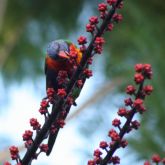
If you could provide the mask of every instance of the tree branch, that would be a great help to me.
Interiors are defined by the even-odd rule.
[[[98,37],[102,36],[105,31],[115,12],[117,7],[121,2],[123,0],[118,0],[116,4],[111,8],[106,17],[101,24],[96,34],[93,38],[86,50],[83,54],[83,58],[82,58],[81,62],[76,71],[71,79],[71,80],[67,87],[66,92],[67,90],[67,94],[66,98],[68,97],[75,85],[76,81],[82,73],[83,69],[86,65],[88,60],[91,56],[92,52],[94,49],[94,44],[96,37]],[[66,100],[67,99],[58,98],[57,103],[53,105],[52,111],[49,118],[46,121],[42,127],[40,131],[36,136],[32,145],[27,151],[24,156],[21,163],[24,165],[29,165],[35,154],[39,146],[47,134],[51,127],[51,126],[57,117],[59,113],[62,109],[65,104]]]

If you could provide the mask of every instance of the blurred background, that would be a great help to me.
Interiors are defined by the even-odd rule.
[[[95,57],[92,67],[94,75],[86,84],[77,102],[78,106],[72,109],[66,125],[60,132],[56,145],[53,152],[50,157],[46,157],[43,153],[34,164],[35,165],[69,164],[76,165],[82,165],[92,158],[93,150],[98,148],[100,140],[109,140],[107,136],[108,130],[112,127],[111,124],[112,119],[117,116],[116,113],[119,107],[123,106],[123,99],[126,98],[124,91],[127,84],[133,83],[134,64],[139,63],[151,63],[153,67],[154,75],[151,83],[154,87],[154,92],[146,101],[146,106],[148,110],[142,117],[138,115],[137,119],[141,121],[141,125],[140,129],[127,136],[129,140],[129,147],[116,153],[121,157],[121,164],[125,165],[130,163],[140,165],[154,153],[165,155],[165,126],[164,122],[165,116],[165,104],[164,100],[165,96],[165,64],[164,60],[165,50],[165,39],[164,35],[165,23],[165,4],[163,0],[152,0],[148,1],[138,0],[126,0],[123,9],[120,11],[123,15],[124,19],[122,23],[115,25],[114,32],[105,34],[106,42],[103,54]],[[66,38],[76,43],[78,36],[85,35],[89,37],[85,30],[85,26],[90,16],[98,14],[97,5],[102,0],[46,0],[30,0],[26,1],[22,0],[0,0],[0,165],[5,160],[9,160],[7,148],[11,145],[18,145],[24,155],[22,135],[25,129],[30,129],[29,122],[29,118],[36,117],[43,123],[43,118],[38,112],[40,101],[45,95],[44,59],[47,45],[50,41],[61,38]]]

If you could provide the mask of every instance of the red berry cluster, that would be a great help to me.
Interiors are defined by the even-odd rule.
[[[101,54],[103,49],[103,45],[105,42],[104,38],[102,37],[96,37],[96,39],[94,43],[94,47],[95,53]]]
[[[114,7],[118,8],[122,8],[123,7],[123,3],[122,0],[119,4],[117,2],[117,0],[107,0],[107,2],[105,3],[101,3],[98,5],[98,9],[100,13],[100,18],[104,21],[106,18],[108,13],[108,9],[110,8],[114,8]],[[86,31],[89,32],[94,35],[96,34],[98,30],[97,25],[100,21],[98,17],[96,16],[92,16],[91,18],[90,16],[89,22],[86,26]],[[103,38],[99,36],[97,36],[95,40],[94,47],[95,54],[96,53],[101,54],[103,49],[102,48],[103,44],[105,43],[104,38]],[[114,13],[111,21],[108,23],[107,28],[106,30],[111,31],[112,31],[114,26],[114,22],[118,22],[117,23],[121,21],[122,19],[122,15],[120,14]],[[78,39],[78,43],[80,44],[80,42]],[[119,5],[115,5],[117,4],[118,4]]]
[[[164,165],[165,165],[165,157],[161,158],[160,155],[157,154],[153,154],[151,158],[152,162],[157,165],[161,164]],[[152,165],[150,161],[146,161],[145,160],[144,165]]]
[[[42,141],[46,138],[48,138],[50,134],[58,133],[58,130],[65,125],[65,119],[70,109],[71,105],[76,105],[74,98],[72,94],[75,88],[81,89],[83,86],[86,79],[92,76],[92,71],[87,67],[92,63],[93,59],[92,58],[96,53],[101,54],[103,49],[103,44],[106,42],[102,36],[106,31],[112,31],[115,22],[119,22],[122,20],[122,16],[116,13],[116,9],[121,8],[123,5],[122,0],[108,0],[104,3],[100,3],[98,6],[99,16],[93,16],[89,18],[89,22],[86,26],[86,31],[91,33],[93,38],[92,39],[88,46],[86,46],[87,42],[87,38],[84,36],[80,36],[77,41],[81,48],[78,48],[73,44],[70,45],[69,50],[69,62],[73,67],[67,72],[62,70],[58,72],[57,81],[59,88],[55,90],[52,88],[47,88],[47,97],[41,101],[39,111],[41,115],[44,115],[45,119],[45,123],[42,125],[38,122],[36,118],[30,118],[30,125],[34,131],[26,130],[23,135],[23,139],[25,142],[25,146],[28,150],[22,160],[19,160],[18,152],[14,152],[13,148],[11,153],[12,159],[16,160],[18,165],[22,162],[24,164],[28,164],[42,152],[47,152],[49,149],[47,144],[42,144]],[[127,145],[127,142],[123,140],[115,130],[114,131],[110,130],[109,135],[113,141],[109,144],[105,142],[100,143],[100,148],[109,152],[109,147],[114,145],[113,143],[116,141],[120,141],[120,145],[123,147]],[[96,162],[98,163],[103,160],[101,159],[102,153],[97,149],[94,154],[95,158],[95,161],[91,160],[91,164]],[[116,156],[114,156],[109,159],[109,162],[118,163],[120,159]],[[120,128],[121,122],[117,119],[113,121],[113,126]],[[150,86],[145,87],[145,93],[150,94]],[[48,107],[52,107],[52,112],[49,111]],[[40,148],[40,150],[37,154],[37,148]],[[136,107],[138,107],[138,103],[136,103]],[[136,125],[135,123],[131,125]],[[129,115],[129,113],[126,114]]]
[[[16,162],[16,165],[23,165],[21,163],[21,159],[20,159],[18,147],[14,146],[12,146],[9,148],[10,152],[10,153],[12,160],[16,160],[17,164]],[[8,162],[4,162],[3,165],[10,165],[12,164]]]
[[[126,89],[126,93],[132,96],[134,96],[134,99],[130,97],[126,98],[124,101],[126,107],[120,107],[117,113],[120,117],[124,117],[126,121],[123,125],[120,119],[119,118],[115,118],[112,122],[112,124],[116,129],[113,128],[109,130],[108,136],[111,138],[111,142],[101,141],[99,147],[107,154],[103,158],[102,154],[103,152],[99,149],[95,150],[94,155],[94,159],[88,161],[88,165],[94,165],[98,164],[100,165],[109,163],[118,164],[120,163],[120,158],[117,156],[113,156],[114,152],[120,147],[125,148],[128,144],[128,142],[124,139],[124,135],[129,132],[133,130],[137,130],[140,126],[140,122],[136,120],[133,120],[134,114],[138,113],[142,114],[146,109],[143,104],[144,104],[144,100],[147,95],[151,94],[151,93],[153,89],[151,85],[144,85],[144,81],[147,79],[151,79],[152,75],[152,70],[151,65],[147,64],[139,64],[135,65],[135,71],[136,71],[135,75],[140,74],[143,78],[142,82],[141,80],[140,82],[138,78],[138,82],[137,84],[137,79],[134,79],[136,84],[140,87],[137,88],[133,85],[128,85]],[[154,160],[156,161],[156,157]]]

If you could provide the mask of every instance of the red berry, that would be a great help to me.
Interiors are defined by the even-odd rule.
[[[145,94],[150,95],[152,92],[153,91],[153,87],[150,85],[146,85],[146,87],[145,85],[143,89],[145,93]]]
[[[114,25],[115,24],[112,23],[108,24],[107,30],[110,31],[112,31],[114,26]]]
[[[81,45],[88,43],[87,42],[87,38],[83,36],[80,36],[77,41],[78,41],[78,44]]]
[[[131,122],[131,127],[137,130],[140,126],[140,123],[136,120],[135,120]]]
[[[49,97],[53,97],[55,93],[54,89],[52,88],[48,88],[47,91],[47,96]]]
[[[128,145],[128,142],[125,140],[121,140],[120,145],[123,149],[124,148]]]
[[[110,5],[112,5],[116,3],[118,1],[116,0],[107,0],[107,3]]]
[[[103,154],[102,153],[99,149],[96,149],[94,152],[94,156],[99,157]]]
[[[134,107],[137,108],[141,107],[143,103],[143,100],[138,98],[139,99],[136,99],[133,103]]]
[[[162,159],[162,163],[165,164],[165,157],[163,158]]]
[[[25,143],[25,147],[28,148],[33,144],[33,141],[31,140],[27,140]]]
[[[66,96],[66,92],[64,88],[60,88],[62,89],[58,89],[57,94],[59,96],[63,98]]]
[[[89,160],[88,163],[88,165],[96,165],[95,161],[93,160]]]
[[[144,76],[145,74],[146,78],[151,79],[152,77],[152,73],[153,75],[151,65],[149,64],[144,64],[144,68],[143,66],[144,70]]]
[[[136,64],[135,67],[135,71],[138,72],[142,72],[143,68],[143,64]]]
[[[98,17],[96,16],[92,16],[91,18],[90,16],[89,22],[92,24],[98,24],[99,20],[98,22]]]
[[[114,156],[112,157],[111,158],[111,162],[114,164],[120,164],[120,158],[118,156]]]
[[[136,89],[133,85],[128,85],[126,89],[126,93],[131,95],[135,93]]]
[[[144,165],[150,165],[152,164],[148,161],[146,161],[145,160]]]
[[[131,98],[128,98],[124,100],[126,106],[131,106],[133,102]]]
[[[18,147],[14,146],[12,146],[8,149],[10,150],[10,154],[13,161],[14,160],[18,159],[18,154],[19,152]]]
[[[87,24],[86,27],[86,31],[89,32],[93,33],[95,29],[95,26],[91,24]]]
[[[134,75],[134,79],[137,84],[139,84],[143,82],[144,81],[144,77],[141,73],[137,73]]]
[[[105,42],[104,38],[102,37],[96,37],[95,42],[96,45],[103,45]]]
[[[98,6],[98,10],[101,12],[105,12],[107,9],[107,5],[104,3],[100,3]]]
[[[42,100],[40,104],[41,108],[45,109],[45,108],[49,107],[49,102],[46,100]]]
[[[115,118],[112,122],[112,125],[116,127],[119,127],[121,123],[121,121],[120,120]]]
[[[108,147],[108,143],[105,141],[101,141],[99,145],[100,148],[105,149]]]
[[[32,118],[30,120],[30,124],[33,128],[33,130],[39,130],[41,126],[37,120],[38,119]]]
[[[150,72],[152,69],[150,64],[144,64],[143,67],[145,72]]]
[[[86,68],[87,69],[84,69],[83,73],[85,74],[88,79],[90,77],[93,76],[92,71]]]
[[[158,154],[154,154],[152,157],[152,161],[155,163],[159,163],[161,160],[160,156]]]
[[[109,137],[111,137],[112,141],[119,141],[120,140],[120,136],[119,135],[114,129],[111,129],[108,134]]]
[[[124,115],[126,118],[127,114],[127,110],[124,108],[119,108],[118,112],[117,112],[119,116],[123,117]]]
[[[48,144],[41,144],[40,146],[40,150],[43,152],[47,152],[49,148],[48,149]]]
[[[33,133],[31,130],[26,130],[22,136],[24,141],[27,141],[32,139]]]
[[[115,13],[113,16],[114,21],[117,22],[117,23],[122,21],[123,17],[121,14],[119,14]]]
[[[3,165],[10,165],[12,164],[8,162],[4,162]]]

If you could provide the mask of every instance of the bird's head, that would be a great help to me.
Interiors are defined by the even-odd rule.
[[[47,51],[47,55],[55,60],[68,60],[69,58],[69,46],[67,42],[62,40],[55,40],[48,44]]]

